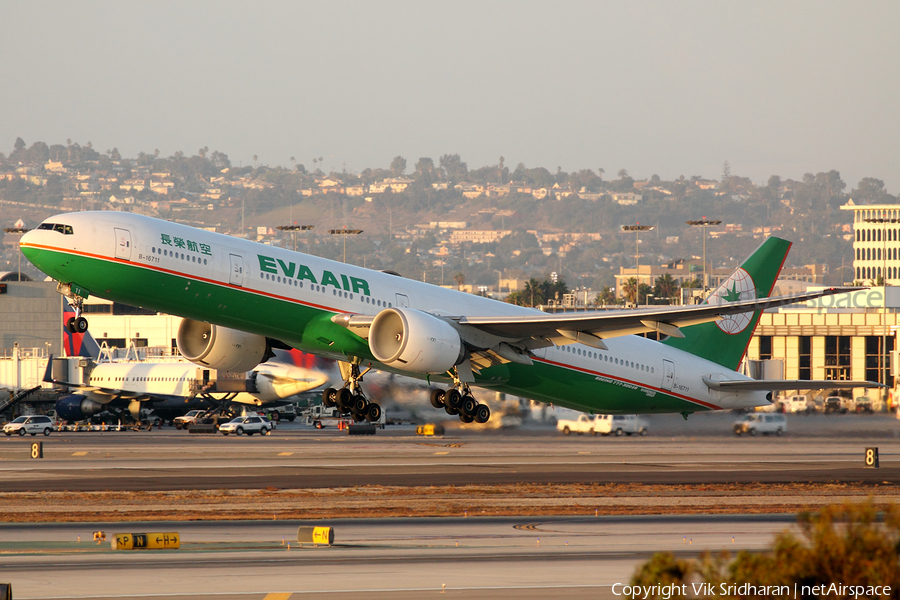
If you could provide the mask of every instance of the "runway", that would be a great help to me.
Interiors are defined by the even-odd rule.
[[[13,582],[16,599],[109,598],[219,598],[250,599],[301,598],[314,594],[332,598],[419,598],[426,596],[465,598],[543,598],[563,595],[573,598],[612,598],[611,585],[628,581],[635,568],[658,550],[694,557],[704,550],[760,550],[794,522],[792,516],[546,518],[537,520],[509,518],[332,520],[328,524],[336,531],[336,547],[302,548],[286,546],[296,535],[297,522],[148,523],[32,525],[0,525],[0,571]],[[110,532],[179,531],[182,541],[182,550],[113,552],[107,543],[99,546],[87,540],[96,529]]]
[[[0,490],[12,492],[66,491],[111,491],[322,488],[373,485],[416,486],[490,484],[550,484],[611,483],[678,484],[830,482],[877,484],[885,481],[900,482],[900,424],[884,416],[792,417],[790,434],[783,438],[738,438],[728,433],[731,415],[704,415],[700,425],[656,418],[654,433],[647,437],[562,436],[551,430],[508,432],[450,431],[445,437],[417,437],[412,427],[387,428],[374,436],[350,437],[334,429],[318,430],[283,422],[271,436],[237,437],[194,435],[169,428],[151,432],[55,433],[48,438],[0,438]],[[866,447],[879,447],[880,469],[866,469],[863,460]],[[33,441],[44,442],[44,459],[30,460],[30,446]]]

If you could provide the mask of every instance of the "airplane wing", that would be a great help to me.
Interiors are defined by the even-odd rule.
[[[819,297],[863,289],[858,287],[842,287],[792,295],[739,301],[727,303],[684,306],[662,306],[653,308],[600,311],[558,314],[537,312],[530,315],[490,316],[453,316],[444,318],[504,339],[528,349],[578,342],[605,350],[603,339],[653,331],[675,337],[685,337],[679,327],[719,320],[726,316],[778,307],[803,302]],[[334,316],[334,321],[343,325],[361,337],[367,338],[374,315],[351,315],[343,314]]]
[[[827,380],[738,380],[716,381],[703,377],[703,382],[710,388],[725,392],[730,391],[781,391],[785,390],[830,389],[873,388],[883,388],[888,386],[880,383],[869,381]]]

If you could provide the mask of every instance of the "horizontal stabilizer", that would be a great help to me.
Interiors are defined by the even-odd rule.
[[[883,384],[870,381],[824,380],[740,380],[716,381],[703,377],[703,381],[709,388],[721,391],[772,391],[795,390],[828,389],[876,388],[888,387]]]

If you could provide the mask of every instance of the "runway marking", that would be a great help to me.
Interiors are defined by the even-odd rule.
[[[263,600],[289,600],[292,594],[293,593],[287,592],[289,593],[269,593],[265,596]]]
[[[583,451],[579,451],[578,454],[583,455],[591,454],[591,452]]]
[[[450,453],[446,451],[442,451],[440,452],[435,452],[434,455],[447,455]]]
[[[72,454],[72,456],[86,456],[88,452],[84,451],[80,451]]]
[[[280,456],[291,456],[295,453],[293,452],[281,452],[277,455]]]

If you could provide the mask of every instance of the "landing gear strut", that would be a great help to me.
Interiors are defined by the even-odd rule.
[[[70,305],[75,309],[75,316],[68,319],[66,323],[66,327],[70,333],[85,333],[88,329],[88,320],[82,316],[84,298],[74,293],[71,289],[70,285],[60,283],[57,288],[58,292],[66,296]]]
[[[345,375],[345,386],[339,389],[327,388],[322,394],[323,404],[326,408],[337,407],[342,414],[349,415],[357,422],[365,421],[376,423],[381,419],[382,411],[380,405],[367,399],[364,394],[361,387],[362,379],[371,367],[360,373],[359,364],[349,363],[349,370]],[[344,374],[346,363],[342,363],[342,374]]]
[[[482,424],[487,423],[490,418],[490,410],[487,405],[478,403],[474,398],[467,383],[461,381],[455,368],[452,372],[454,383],[449,390],[436,389],[432,390],[430,396],[431,405],[437,408],[443,408],[449,414],[454,416],[458,415],[463,424],[475,422]]]

